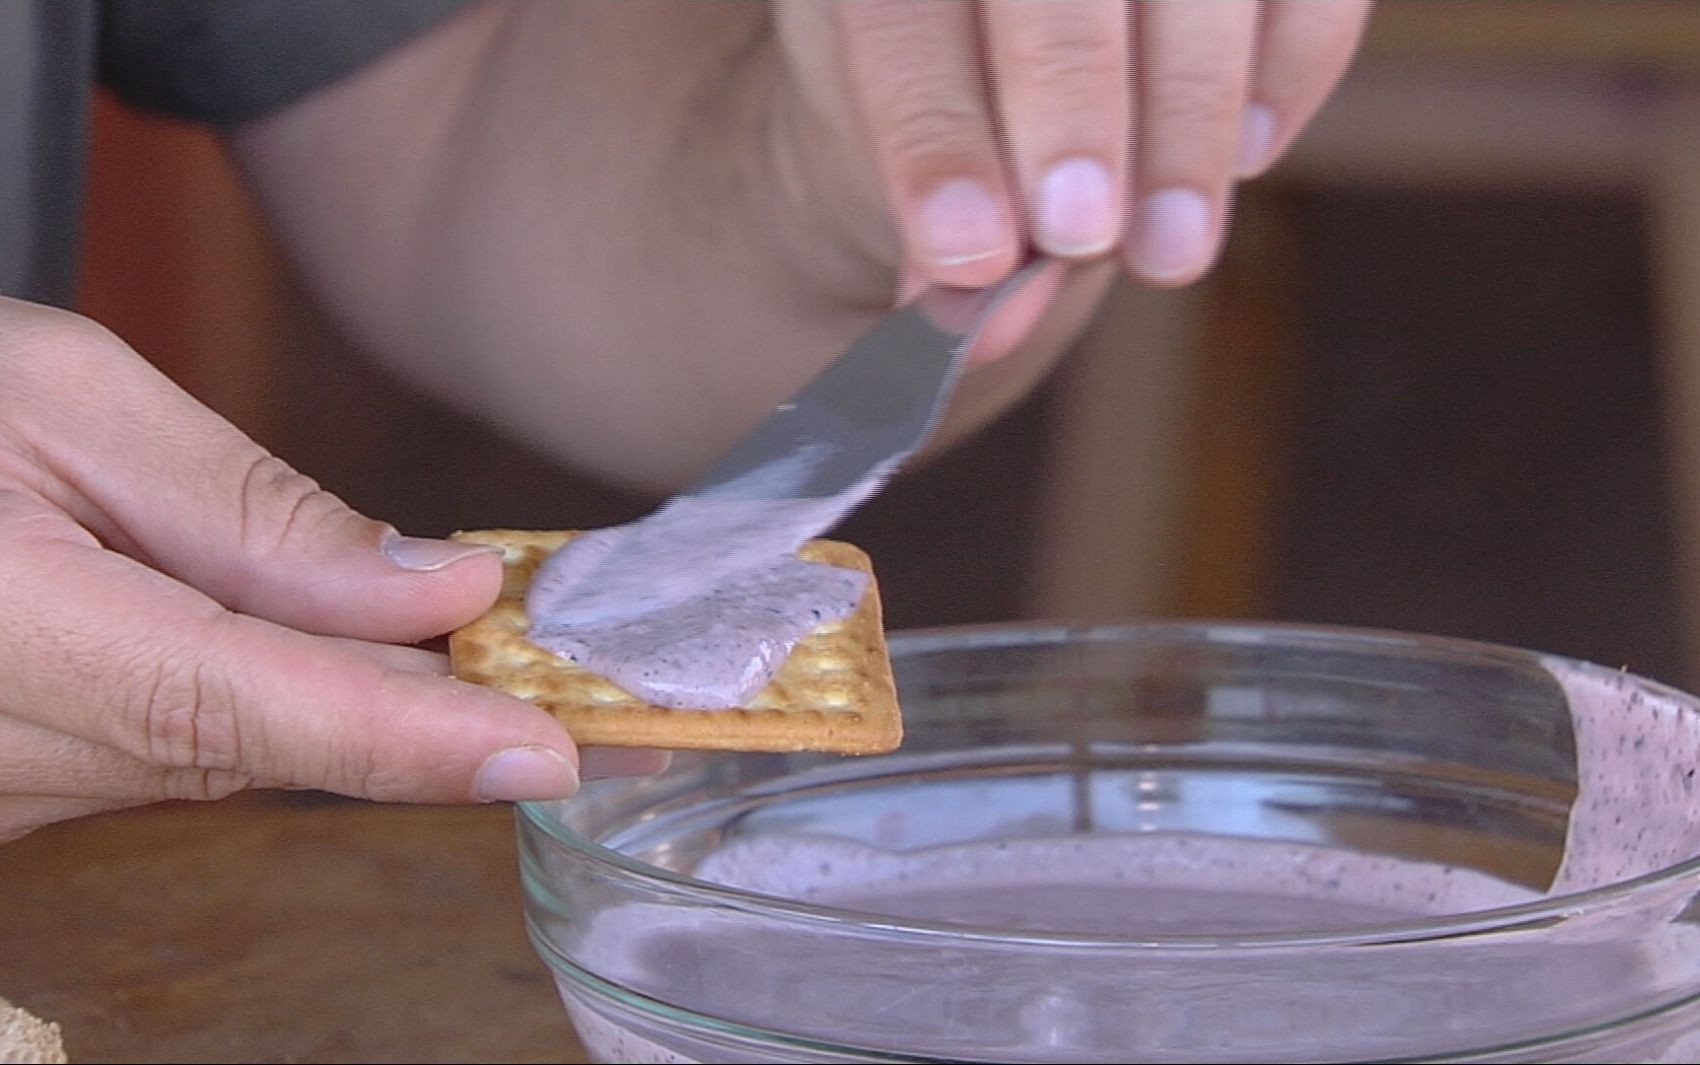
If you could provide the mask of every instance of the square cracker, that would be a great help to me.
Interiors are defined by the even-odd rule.
[[[741,709],[676,709],[654,706],[627,693],[612,682],[528,641],[524,598],[536,566],[577,533],[501,530],[458,532],[454,539],[500,547],[505,558],[502,597],[484,616],[450,635],[453,675],[532,701],[558,717],[580,745],[784,752],[808,750],[855,754],[881,753],[897,748],[903,728],[870,560],[861,550],[844,542],[813,540],[799,549],[797,557],[868,572],[869,588],[851,616],[821,625],[799,642],[770,682]]]

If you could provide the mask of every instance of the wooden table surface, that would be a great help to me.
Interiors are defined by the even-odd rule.
[[[506,806],[469,808],[382,806],[312,794],[255,793],[212,804],[165,804],[50,826],[0,848],[0,995],[61,1026],[72,1062],[584,1062],[584,1054],[524,933],[511,810]]]

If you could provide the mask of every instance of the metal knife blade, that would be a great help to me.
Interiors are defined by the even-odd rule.
[[[980,291],[930,288],[910,303],[887,315],[792,397],[779,405],[682,493],[681,497],[728,499],[825,499],[852,493],[857,497],[845,499],[846,511],[874,491],[929,438],[942,419],[970,348],[992,311],[1031,280],[1045,266],[1042,260],[1027,264],[998,285]]]
[[[750,576],[780,565],[808,540],[828,531],[880,487],[937,427],[973,342],[995,308],[1042,271],[1035,262],[991,289],[974,292],[934,289],[886,317],[788,401],[780,404],[691,487],[635,523],[588,532],[540,564],[526,597],[532,640],[546,646],[574,647],[587,627],[660,617],[699,599],[724,612],[716,596],[730,588],[734,597],[751,594]],[[753,645],[715,653],[717,664],[759,662],[774,640],[758,628]],[[799,584],[793,567],[786,595],[839,597],[815,576]],[[818,603],[805,604],[786,620],[820,616]],[[860,583],[841,605],[852,609],[860,595]],[[773,621],[772,601],[763,601],[763,620]],[[686,613],[690,625],[701,628],[700,617]]]

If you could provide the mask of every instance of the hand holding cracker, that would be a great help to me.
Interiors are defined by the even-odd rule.
[[[450,679],[443,656],[404,646],[476,618],[495,599],[502,575],[496,552],[472,545],[398,537],[390,527],[357,514],[183,392],[109,333],[68,313],[0,299],[0,615],[0,841],[61,818],[169,798],[210,799],[253,785],[288,785],[383,800],[439,802],[560,797],[576,788],[579,755],[559,722],[512,696]]]

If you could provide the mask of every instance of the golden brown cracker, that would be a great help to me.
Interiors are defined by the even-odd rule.
[[[576,532],[485,530],[454,534],[457,540],[501,547],[505,574],[501,599],[483,616],[450,636],[451,666],[456,677],[501,690],[536,703],[560,718],[579,745],[784,752],[807,750],[855,754],[881,753],[895,749],[901,740],[902,724],[871,564],[862,550],[843,542],[812,540],[797,552],[800,558],[868,572],[869,588],[853,613],[840,621],[823,624],[799,642],[772,680],[743,708],[702,710],[659,707],[632,696],[612,682],[528,641],[524,597],[536,567]]]

